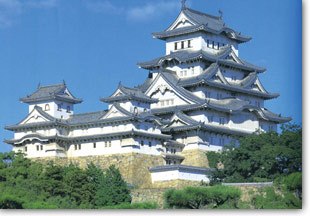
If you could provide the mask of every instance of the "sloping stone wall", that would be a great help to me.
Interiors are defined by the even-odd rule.
[[[165,160],[160,156],[149,155],[136,153],[129,153],[127,154],[116,154],[110,155],[92,156],[82,157],[60,158],[37,158],[32,160],[34,160],[46,163],[49,161],[53,161],[57,164],[61,165],[76,164],[82,168],[86,168],[88,164],[93,163],[103,169],[107,169],[111,165],[115,165],[119,170],[126,182],[138,188],[152,188],[151,175],[148,169],[150,167],[163,165]]]
[[[209,165],[208,160],[206,155],[206,151],[205,151],[198,149],[194,149],[190,150],[185,150],[180,154],[185,157],[185,158],[181,164],[186,165],[202,167],[209,168]]]

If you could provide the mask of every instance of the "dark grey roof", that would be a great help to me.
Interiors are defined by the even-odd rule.
[[[276,114],[272,112],[265,108],[259,108],[261,109],[257,109],[256,111],[262,119],[269,121],[272,121],[278,123],[284,123],[288,122],[292,120],[292,118],[288,117],[283,117],[279,114]]]
[[[81,124],[85,123],[96,122],[108,112],[106,111],[96,111],[98,112],[93,112],[77,114],[73,114],[68,120],[67,118],[67,123],[70,124]]]
[[[175,154],[173,154],[163,153],[163,157],[166,159],[174,159],[183,160],[185,157],[181,155]]]
[[[137,63],[139,66],[145,69],[153,70],[154,69],[159,69],[168,61],[175,60],[180,63],[184,63],[195,60],[201,60],[206,61],[212,63],[218,63],[219,65],[237,68],[245,71],[252,72],[254,71],[259,72],[264,72],[266,69],[249,63],[243,60],[238,57],[238,62],[231,60],[226,58],[232,51],[231,46],[224,46],[226,47],[221,47],[217,54],[213,54],[203,50],[181,50],[173,52],[168,55],[157,58],[150,61]]]
[[[66,127],[78,127],[97,124],[113,124],[121,122],[143,121],[154,122],[158,125],[162,125],[160,119],[149,112],[145,112],[137,114],[137,115],[128,111],[121,107],[117,102],[112,105],[122,113],[126,115],[122,117],[102,118],[108,111],[107,110],[87,113],[75,114],[71,116],[67,119],[58,119],[51,116],[43,111],[41,107],[35,106],[35,109],[39,111],[43,116],[51,121],[45,122],[30,123],[24,124],[20,124],[23,120],[19,123],[11,126],[6,126],[5,129],[10,130],[26,129],[30,128],[39,127],[44,127],[48,126],[53,127],[59,126]],[[30,112],[25,119],[31,114]]]
[[[167,171],[176,170],[188,172],[203,173],[208,173],[213,171],[215,169],[192,166],[178,164],[176,165],[166,165],[153,167],[149,168],[149,171],[152,172],[158,172]]]
[[[206,100],[200,98],[191,92],[178,85],[177,86],[178,80],[178,78],[174,71],[164,70],[158,75],[160,76],[169,84],[172,86],[175,91],[181,95],[189,100],[194,102],[197,103],[202,103]]]
[[[138,88],[132,88],[126,87],[121,84],[120,83],[116,91],[115,92],[118,90],[123,94],[118,96],[113,96],[113,94],[109,97],[99,99],[103,102],[107,102],[107,103],[124,101],[133,100],[140,101],[148,103],[155,103],[159,101],[151,98],[146,95]]]
[[[228,83],[221,75],[220,69],[218,64],[216,63],[212,63],[204,72],[199,75],[194,77],[186,78],[179,79],[178,85],[185,87],[189,87],[203,84],[217,88],[230,90],[236,92],[240,92],[246,94],[253,95],[265,98],[265,99],[269,99],[274,98],[279,96],[279,94],[274,93],[270,93],[263,89],[264,91],[262,92],[250,89],[249,87],[253,84],[254,84],[258,77],[256,72],[253,72],[249,74],[239,83],[235,84],[231,83]],[[220,82],[216,82],[211,78],[218,73],[220,79],[225,81]]]
[[[39,139],[40,140],[54,140],[62,142],[73,143],[81,141],[83,142],[90,141],[95,141],[109,138],[120,137],[136,137],[134,136],[143,137],[147,137],[156,139],[163,140],[163,141],[171,139],[171,135],[159,134],[149,133],[140,131],[132,130],[131,131],[127,131],[111,133],[107,134],[102,134],[83,136],[74,137],[60,136],[56,135],[50,136],[45,136],[38,134],[28,134],[18,139],[4,140],[5,143],[12,144],[19,143],[25,140]]]
[[[160,129],[165,133],[171,133],[185,131],[191,130],[202,129],[208,131],[220,133],[236,135],[243,136],[243,135],[252,134],[251,132],[241,130],[233,129],[223,126],[219,126],[208,124],[203,123],[205,122],[199,122],[187,115],[182,112],[178,112],[174,114],[181,120],[184,121],[184,122],[189,125],[180,126],[176,126],[170,127],[170,125],[167,127]]]
[[[187,34],[199,31],[202,31],[212,33],[217,35],[222,34],[223,34],[229,38],[238,42],[239,43],[250,41],[251,37],[245,36],[238,32],[226,26],[221,17],[214,16],[204,13],[189,8],[185,8],[180,12],[187,16],[192,22],[193,20],[194,24],[195,25],[171,30],[166,29],[166,31],[153,33],[153,37],[160,39],[165,39],[164,40],[170,37]]]
[[[62,83],[63,84],[58,84],[46,86],[39,86],[37,90],[35,92],[20,99],[22,102],[27,103],[39,102],[43,101],[54,100],[65,101],[71,103],[77,104],[82,102],[82,99],[79,99],[73,96],[67,88],[66,84]],[[68,95],[66,92],[67,90],[69,93]]]

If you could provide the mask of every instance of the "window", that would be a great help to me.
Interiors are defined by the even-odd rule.
[[[43,145],[40,145],[40,149],[42,152],[43,148]]]
[[[57,110],[60,111],[61,111],[61,104],[58,104],[57,106]]]
[[[49,111],[50,109],[50,108],[49,104],[46,104],[44,109],[45,111]]]
[[[27,147],[24,147],[24,151],[27,152]]]
[[[96,148],[96,142],[93,143],[93,148]]]
[[[176,41],[174,44],[174,49],[177,50],[178,46],[177,47],[178,43]]]
[[[223,146],[224,144],[224,138],[220,138],[220,145]]]
[[[137,107],[134,107],[134,114],[137,114],[138,112],[138,111]]]
[[[108,142],[106,140],[105,142],[105,147],[109,146],[108,145]]]
[[[147,112],[147,110],[148,109],[144,108],[144,112]]]
[[[181,41],[181,49],[184,49],[184,41]]]
[[[219,41],[217,44],[217,49],[219,49],[220,45]]]
[[[39,150],[39,146],[37,144],[36,149],[38,152]]]
[[[213,40],[212,42],[212,48],[214,49],[215,48],[215,44]]]
[[[78,147],[79,151],[81,148],[81,144],[79,144]]]
[[[160,101],[162,108],[164,105],[164,101]]]
[[[211,136],[209,140],[210,140],[209,143],[212,144],[213,144],[213,137]]]
[[[210,41],[208,39],[207,41],[207,47],[211,46],[210,45]]]
[[[207,98],[211,98],[211,92],[207,92],[207,94],[206,92]]]
[[[168,153],[168,148],[166,146],[166,153]]]
[[[142,147],[143,145],[144,147],[144,141],[143,140],[140,142]]]
[[[75,143],[74,147],[76,151],[77,149],[77,145]]]
[[[150,141],[148,146],[151,147],[152,145],[152,143]]]
[[[170,101],[171,105],[174,105],[174,100],[172,98]]]
[[[225,118],[224,117],[220,117],[219,119],[219,123],[220,125],[224,125],[225,123]]]
[[[171,101],[167,100],[166,99],[166,104],[168,107],[170,103],[169,102]]]
[[[208,116],[207,119],[208,117],[208,122],[211,123],[213,122],[213,116]]]
[[[191,40],[188,40],[188,48],[192,47],[191,46]]]
[[[67,106],[66,112],[69,113],[70,113],[70,106]]]
[[[111,147],[111,141],[109,141],[109,147]]]

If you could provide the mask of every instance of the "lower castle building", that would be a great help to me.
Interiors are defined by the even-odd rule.
[[[139,187],[150,187],[174,180],[195,182],[208,181],[209,170],[205,151],[220,151],[224,145],[233,142],[238,143],[238,137],[250,134],[277,130],[277,124],[291,121],[264,108],[264,101],[278,97],[278,94],[270,93],[264,88],[258,77],[265,69],[247,62],[239,57],[238,45],[250,41],[250,37],[242,35],[226,25],[222,18],[197,11],[184,6],[176,19],[165,31],[154,33],[154,37],[166,41],[166,55],[153,60],[139,63],[140,67],[148,70],[149,74],[145,82],[138,86],[131,88],[119,85],[111,96],[100,99],[107,104],[109,109],[97,112],[74,114],[74,105],[83,102],[71,93],[65,83],[38,87],[36,91],[19,100],[29,105],[29,114],[18,123],[4,128],[14,132],[14,138],[4,141],[13,146],[13,150],[25,153],[27,157],[43,160],[54,160],[60,163],[74,162],[84,166],[91,161],[105,169],[112,164],[117,165],[127,182]]]

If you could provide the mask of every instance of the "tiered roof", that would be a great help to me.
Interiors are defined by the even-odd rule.
[[[44,102],[44,101],[55,100],[64,101],[75,104],[83,102],[81,101],[83,100],[75,97],[74,97],[68,89],[65,83],[61,83],[61,84],[50,85],[46,86],[39,86],[37,90],[33,93],[22,98],[19,100],[25,103]]]
[[[168,55],[156,58],[150,61],[141,62],[137,64],[142,68],[150,70],[159,69],[163,67],[167,62],[174,61],[178,64],[185,63],[189,63],[192,61],[203,61],[209,63],[216,63],[222,66],[231,67],[239,69],[248,72],[264,72],[266,69],[252,64],[238,57],[234,52],[231,46],[227,45],[220,48],[216,54],[203,50],[191,50],[191,49],[175,51]]]
[[[251,37],[245,36],[229,27],[223,22],[222,18],[218,16],[214,16],[194,10],[187,7],[183,7],[178,17],[182,14],[186,16],[190,21],[194,25],[175,29],[170,29],[171,26],[167,29],[165,31],[153,33],[154,37],[159,39],[166,40],[167,38],[189,34],[196,32],[205,32],[214,34],[218,35],[222,34],[231,39],[239,43],[247,42],[247,41],[251,40]]]
[[[124,86],[120,83],[117,89],[110,97],[103,98],[99,99],[103,102],[110,103],[123,101],[134,100],[149,103],[154,103],[158,102],[158,100],[150,98],[141,91],[141,89],[136,88],[132,88],[126,87]]]

